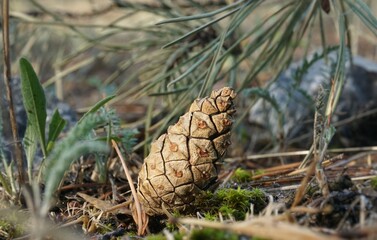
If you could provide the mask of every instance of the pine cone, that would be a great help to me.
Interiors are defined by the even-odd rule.
[[[150,154],[146,158],[139,174],[138,183],[138,197],[148,215],[154,215],[163,214],[162,205],[169,210],[186,211],[192,209],[192,205],[196,194],[206,189],[216,182],[218,173],[219,160],[224,156],[226,149],[230,144],[230,129],[233,121],[232,115],[236,112],[232,101],[236,95],[232,89],[227,86],[217,91],[213,91],[210,97],[195,100],[192,104],[189,111],[181,117],[177,123],[169,127],[166,134],[164,134],[152,143]]]

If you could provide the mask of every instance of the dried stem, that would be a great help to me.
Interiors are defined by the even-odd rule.
[[[143,225],[142,216],[141,207],[140,203],[138,199],[136,190],[133,184],[133,181],[129,172],[129,170],[124,159],[122,154],[117,144],[114,140],[112,140],[112,144],[118,155],[120,159],[127,178],[133,196],[135,200],[135,204],[137,215],[138,234],[141,235],[143,231]]]
[[[18,171],[18,178],[20,186],[24,184],[25,180],[24,167],[23,160],[22,147],[18,133],[15,113],[13,105],[13,100],[11,86],[10,82],[11,80],[10,52],[9,49],[9,0],[3,0],[3,7],[2,11],[3,15],[3,46],[4,68],[4,81],[9,111],[9,116],[12,134],[13,140],[15,144],[15,154]]]
[[[297,190],[294,201],[291,207],[293,208],[297,206],[301,201],[306,191],[306,188],[311,178],[315,172],[316,166],[316,162],[314,161],[312,161],[306,172],[305,177],[303,178],[299,187]]]

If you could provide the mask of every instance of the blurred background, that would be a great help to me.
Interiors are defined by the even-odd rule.
[[[376,144],[377,137],[371,129],[375,127],[375,94],[377,70],[377,39],[373,21],[368,26],[368,17],[373,20],[377,11],[377,1],[243,1],[221,0],[212,1],[94,0],[65,0],[11,0],[10,27],[12,70],[13,76],[19,76],[18,63],[19,57],[26,57],[32,64],[45,88],[54,93],[58,99],[67,103],[80,115],[102,98],[114,94],[118,95],[111,103],[123,120],[125,128],[137,128],[140,132],[139,143],[134,150],[140,149],[162,132],[182,114],[193,99],[207,94],[214,88],[226,85],[232,86],[239,92],[235,139],[237,143],[230,155],[239,156],[255,152],[282,151],[292,147],[306,149],[311,146],[314,105],[320,84],[330,91],[332,86],[348,89],[346,94],[355,94],[356,98],[345,97],[339,101],[358,102],[356,108],[346,104],[344,108],[350,110],[346,117],[333,118],[335,122],[347,119],[353,124],[363,112],[373,111],[357,123],[356,129],[346,129],[337,146],[347,147]],[[348,86],[330,84],[353,75],[352,60],[349,53],[362,59],[354,61],[369,84],[360,89],[352,87],[362,85],[349,79],[352,84]],[[281,97],[294,96],[296,91],[303,91],[310,101],[302,108],[287,102]],[[286,93],[274,92],[273,87],[280,89],[300,85]],[[364,89],[370,89],[369,98],[360,102],[357,96],[365,94]],[[321,65],[327,65],[328,75],[322,75]],[[261,107],[266,100],[271,105],[265,112]],[[300,75],[300,81],[291,82],[292,75]],[[336,67],[336,62],[342,62],[343,72]],[[298,129],[292,129],[299,123],[308,124]],[[167,19],[176,19],[170,23],[158,24]],[[348,49],[345,55],[339,55],[341,48]],[[332,65],[327,62],[328,54],[332,54]],[[361,130],[361,125],[366,127],[367,137]],[[290,110],[301,111],[302,115],[298,116]],[[292,99],[296,105],[305,100]],[[322,77],[320,81],[313,81],[318,75]],[[360,142],[355,134],[367,141]],[[194,16],[189,20],[184,16]],[[299,138],[291,144],[290,140]]]

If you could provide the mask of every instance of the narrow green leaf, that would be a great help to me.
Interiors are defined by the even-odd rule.
[[[56,165],[48,167],[48,172],[46,176],[45,189],[45,197],[43,205],[41,211],[43,215],[47,214],[49,208],[54,194],[63,178],[66,171],[72,163],[76,160],[81,156],[90,152],[99,152],[104,153],[108,152],[108,146],[100,142],[78,142],[69,148],[65,148],[66,151],[62,151],[60,155],[58,156],[59,160]]]
[[[63,119],[60,114],[57,108],[56,110],[55,110],[50,123],[49,126],[48,138],[47,143],[47,153],[48,153],[52,150],[54,143],[64,128],[66,124],[66,120]]]
[[[377,36],[377,19],[372,13],[370,10],[370,9],[364,2],[360,0],[355,0],[356,4],[353,3],[353,1],[346,1],[349,6],[352,10],[372,32],[373,34]]]
[[[343,15],[340,15],[338,19],[339,29],[339,38],[340,42],[337,55],[337,62],[335,70],[334,79],[334,92],[330,94],[329,99],[327,104],[326,115],[327,116],[329,116],[335,112],[337,104],[342,92],[345,79],[345,74],[346,54],[352,54],[347,51],[346,46],[345,39],[346,33],[345,24],[345,20]]]
[[[169,47],[177,43],[191,35],[202,30],[203,29],[215,23],[220,21],[238,11],[242,8],[240,7],[236,8],[222,16],[211,21],[187,33],[177,39],[170,42],[162,47],[162,49],[168,48]]]
[[[158,92],[149,94],[149,96],[163,96],[168,95],[179,94],[179,93],[187,91],[188,87],[182,87],[184,88],[180,88],[174,89],[170,91],[162,92]]]
[[[207,72],[207,74],[201,89],[199,93],[199,97],[201,97],[211,89],[212,89],[217,75],[220,70],[221,66],[219,59],[222,51],[223,49],[224,42],[227,36],[227,34],[230,28],[242,11],[238,11],[232,18],[232,19],[225,29],[223,31],[220,37],[219,41],[217,45],[217,48],[212,59],[212,61]]]
[[[46,167],[44,172],[45,184],[45,197],[41,211],[42,215],[47,214],[49,208],[54,194],[63,178],[65,173],[71,164],[81,156],[88,153],[93,152],[104,153],[108,151],[108,146],[104,143],[100,142],[88,141],[89,140],[84,141],[93,129],[106,122],[106,116],[99,114],[89,114],[82,122],[81,124],[76,124],[75,127],[70,130],[66,137],[61,140],[53,149],[46,160]]]
[[[28,123],[23,140],[24,148],[27,161],[27,167],[29,180],[31,183],[33,178],[32,174],[33,164],[35,157],[38,143],[38,139],[31,124],[29,123]]]
[[[279,113],[281,113],[281,110],[279,104],[274,97],[275,96],[272,96],[268,90],[256,87],[252,87],[254,88],[248,88],[243,90],[243,94],[246,96],[250,96],[255,95],[261,98],[262,98],[271,104],[274,109]]]
[[[173,18],[161,21],[157,23],[156,24],[156,25],[160,25],[170,23],[175,23],[184,21],[195,20],[199,19],[212,17],[216,15],[232,8],[244,2],[242,1],[237,1],[224,7],[211,12],[195,15],[191,16],[187,16],[175,18]]]
[[[44,92],[39,80],[33,68],[29,62],[25,58],[21,58],[19,62],[21,74],[21,89],[23,98],[23,102],[27,113],[28,123],[32,131],[37,137],[43,153],[44,157],[46,157],[45,127],[46,123],[46,101]]]
[[[113,95],[109,96],[103,99],[98,102],[87,112],[82,116],[78,123],[79,123],[84,119],[90,114],[94,113],[100,108],[106,104],[108,102],[113,99],[116,95]]]
[[[9,179],[5,174],[4,177],[1,171],[0,173],[0,183],[6,192],[10,195],[12,195],[12,192]]]
[[[331,125],[327,128],[326,128],[324,136],[326,143],[329,144],[336,131],[336,128],[332,125]]]
[[[207,53],[200,58],[196,63],[191,66],[183,73],[178,77],[170,82],[169,81],[168,87],[174,84],[183,79],[188,75],[194,71],[197,67],[201,66],[204,61],[208,59],[211,54],[215,49],[216,46],[213,48]]]

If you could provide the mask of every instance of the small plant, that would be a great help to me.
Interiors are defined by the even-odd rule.
[[[11,239],[16,238],[22,236],[23,232],[22,227],[14,221],[13,222],[6,219],[0,218],[0,239]]]
[[[250,211],[250,208],[253,203],[254,207],[254,211],[259,212],[266,206],[265,195],[260,189],[256,188],[250,190],[238,188],[236,189],[223,188],[218,190],[214,193],[208,191],[200,195],[195,203],[196,206],[202,211],[206,212],[206,216],[212,218],[220,212],[224,217],[233,217],[237,220],[241,220],[245,219],[246,213]]]
[[[123,143],[128,152],[134,143],[134,131],[125,130],[120,128],[120,120],[115,116],[114,112],[108,111],[100,111],[102,106],[115,96],[111,96],[106,98],[98,103],[83,116],[80,120],[68,133],[63,139],[59,140],[58,139],[65,126],[66,122],[60,115],[58,110],[56,109],[47,128],[46,101],[44,91],[36,74],[31,65],[25,58],[20,59],[21,81],[21,89],[24,105],[27,115],[27,126],[23,142],[24,149],[26,157],[26,169],[17,169],[23,174],[27,171],[27,181],[32,185],[36,185],[45,182],[44,197],[39,209],[42,216],[46,215],[51,205],[54,195],[66,173],[73,161],[88,153],[94,153],[105,157],[109,149],[108,144],[112,139]],[[10,197],[16,196],[19,191],[19,182],[14,182],[12,175],[13,167],[13,161],[7,160],[2,148],[0,148],[0,154],[5,171],[0,173],[0,182]],[[94,130],[99,127],[104,127],[107,134],[106,138],[97,137]],[[101,175],[103,181],[106,171],[102,168]],[[42,153],[42,157],[38,157],[38,147]],[[34,169],[37,165],[39,170]],[[3,145],[1,140],[0,147]]]
[[[371,179],[371,187],[375,190],[377,191],[377,176]]]
[[[256,188],[249,190],[239,188],[235,189],[221,189],[216,193],[216,197],[222,202],[220,208],[220,212],[223,212],[225,214],[229,214],[229,213],[237,219],[240,220],[244,219],[246,215],[250,208],[251,204],[258,206],[256,210],[260,210],[264,208],[265,204],[265,195],[260,189]]]
[[[246,170],[241,168],[237,168],[234,173],[232,177],[232,180],[238,183],[244,183],[250,181],[251,181],[252,176],[251,172],[250,172]]]

